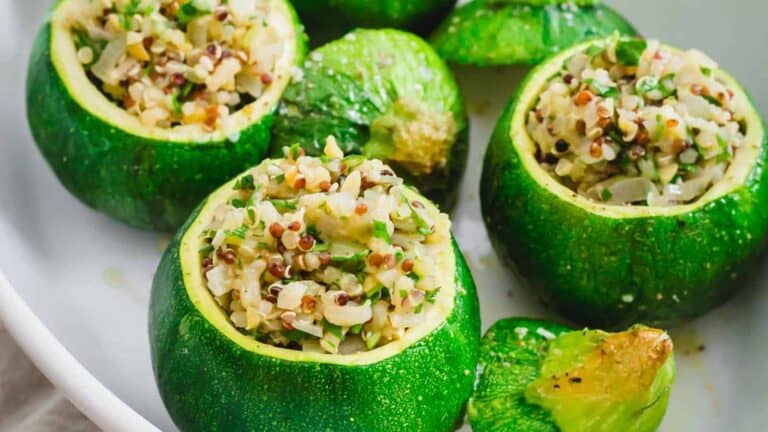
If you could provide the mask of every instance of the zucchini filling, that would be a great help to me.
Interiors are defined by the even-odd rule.
[[[262,342],[277,346],[307,351],[347,354],[369,350],[402,338],[407,330],[428,320],[441,291],[438,281],[439,252],[451,248],[448,217],[418,199],[418,195],[406,189],[401,179],[379,160],[370,160],[357,156],[344,157],[335,140],[329,136],[322,157],[307,157],[297,145],[285,151],[285,158],[266,161],[237,179],[230,199],[216,208],[202,240],[201,267],[208,288],[236,328]]]
[[[615,37],[605,42],[597,42],[567,60],[558,74],[551,78],[528,115],[527,131],[537,146],[536,157],[543,168],[562,184],[582,195],[597,201],[620,205],[668,206],[694,202],[723,177],[746,134],[746,100],[719,78],[718,64],[696,49],[680,52],[667,48],[656,41]]]
[[[182,125],[202,125],[208,132],[226,126],[228,116],[258,99],[273,82],[276,63],[286,50],[284,33],[269,0],[236,1],[214,0],[80,0],[82,4],[70,25],[79,61],[92,81],[108,99],[139,119],[145,126],[167,128]]]

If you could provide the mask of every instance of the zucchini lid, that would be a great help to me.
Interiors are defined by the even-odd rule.
[[[477,383],[468,407],[469,419],[475,432],[495,430],[559,431],[613,431],[650,432],[656,430],[665,413],[675,371],[672,341],[664,331],[636,325],[623,332],[609,333],[598,330],[573,330],[560,324],[541,320],[510,318],[495,323],[483,337]]]
[[[296,23],[295,12],[288,2],[283,0],[270,0],[272,7],[277,9],[275,26],[283,31],[285,50],[276,62],[274,80],[267,89],[259,98],[231,114],[228,125],[209,132],[200,124],[187,125],[168,128],[146,126],[135,116],[128,113],[106,97],[88,78],[84,69],[77,59],[77,52],[70,29],[72,19],[83,6],[83,0],[63,0],[55,7],[50,20],[50,59],[58,76],[70,97],[81,107],[98,120],[128,134],[158,142],[175,142],[188,143],[237,141],[240,132],[272,113],[286,87],[290,83],[295,65],[302,54],[304,40]]]
[[[345,154],[360,154],[384,160],[396,170],[398,174],[443,208],[449,208],[455,201],[457,187],[465,166],[468,148],[468,123],[459,89],[450,71],[429,45],[417,36],[397,30],[358,30],[311,52],[304,68],[303,78],[289,86],[286,91],[273,127],[273,156],[281,156],[283,147],[299,143],[309,155],[321,155],[327,135],[334,135]]]
[[[599,0],[566,1],[562,0],[474,0],[454,10],[429,39],[440,55],[451,63],[480,66],[509,65],[534,65],[565,48],[589,38],[607,36],[615,32],[628,35],[636,35],[637,31],[626,19]]]

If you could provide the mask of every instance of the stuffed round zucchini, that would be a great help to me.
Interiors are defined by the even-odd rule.
[[[335,39],[356,28],[388,28],[403,29],[424,35],[433,30],[455,5],[456,0],[334,0],[330,1],[306,0],[292,0],[293,4],[307,28],[313,46]]]
[[[27,106],[29,123],[38,147],[64,186],[84,203],[132,225],[147,228],[176,229],[198,202],[218,185],[262,159],[267,154],[273,111],[305,52],[300,26],[290,5],[285,0],[226,1],[216,0],[62,0],[55,6],[50,19],[39,32],[30,59],[27,81]]]
[[[326,135],[335,134],[344,153],[359,154],[383,160],[394,167],[397,173],[444,209],[448,209],[455,203],[468,152],[468,122],[459,89],[452,74],[428,44],[416,36],[396,30],[358,30],[311,52],[304,66],[302,79],[292,83],[286,91],[273,130],[273,155],[280,155],[283,147],[299,143],[309,155],[321,155]]]
[[[615,32],[628,35],[636,35],[636,30],[625,18],[598,0],[474,0],[454,10],[431,37],[433,45],[439,54],[451,63],[479,66],[520,65],[534,65],[565,48],[589,38],[608,36]]]
[[[481,183],[482,212],[495,247],[544,299],[576,320],[600,327],[625,326],[638,321],[657,325],[690,319],[709,310],[736,292],[739,277],[748,274],[763,249],[768,223],[768,180],[766,176],[766,136],[763,121],[741,86],[712,60],[698,50],[682,51],[651,40],[612,38],[580,44],[559,54],[532,71],[499,121],[486,154]]]
[[[450,220],[431,203],[407,186],[384,163],[355,156],[345,157],[331,138],[321,158],[307,157],[296,146],[282,159],[268,159],[216,190],[192,215],[164,255],[154,279],[150,311],[150,338],[156,379],[166,407],[177,425],[184,431],[253,430],[450,431],[472,389],[479,346],[479,310],[474,284],[463,258],[450,236]]]
[[[502,431],[509,432],[652,432],[657,429],[665,414],[675,372],[672,340],[661,330],[640,326],[618,333],[608,333],[598,330],[574,330],[552,322],[511,317],[494,324],[483,337],[476,386],[468,405],[468,416],[474,432]]]

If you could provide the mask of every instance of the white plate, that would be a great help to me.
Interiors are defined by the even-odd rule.
[[[0,318],[44,373],[104,430],[152,430],[150,423],[163,430],[175,430],[156,391],[150,364],[146,325],[149,288],[154,268],[169,236],[130,229],[84,207],[60,186],[34,147],[26,125],[23,94],[26,63],[34,31],[45,17],[48,0],[0,0],[0,45],[2,114],[0,121],[3,136],[0,142],[0,265],[13,287],[0,277]],[[734,301],[690,325],[672,331],[678,356],[678,378],[662,431],[749,431],[762,429],[768,419],[768,377],[763,359],[768,358],[768,323],[762,318],[768,311],[768,294],[759,288],[768,280],[766,272]],[[768,28],[764,21],[768,13],[768,2],[707,0],[649,1],[617,0],[612,3],[631,18],[646,35],[658,37],[682,47],[701,46],[743,82],[765,113],[768,100]],[[549,316],[498,261],[490,247],[479,212],[477,187],[483,150],[490,131],[517,78],[513,74],[492,70],[459,74],[472,116],[472,152],[460,203],[454,218],[454,231],[472,267],[480,292],[484,326],[510,315]]]

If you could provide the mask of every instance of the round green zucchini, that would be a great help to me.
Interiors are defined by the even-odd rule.
[[[268,345],[236,330],[204,284],[199,250],[213,211],[232,196],[235,179],[223,186],[207,198],[179,231],[161,260],[153,282],[149,319],[149,331],[154,372],[162,398],[175,423],[184,431],[258,430],[400,431],[451,431],[472,390],[479,348],[480,328],[478,299],[471,273],[454,241],[443,262],[444,283],[453,284],[451,301],[429,320],[409,330],[405,337],[369,351],[346,355],[300,351]],[[437,211],[433,204],[422,200],[430,211]],[[415,198],[421,198],[415,191],[405,191]]]
[[[291,84],[285,92],[273,130],[273,156],[282,156],[283,147],[299,143],[309,155],[321,155],[327,136],[334,135],[345,154],[361,154],[383,160],[401,176],[444,209],[450,209],[456,201],[458,189],[467,161],[469,128],[461,94],[453,76],[444,63],[429,45],[417,36],[397,30],[358,30],[311,52],[305,64],[303,78]]]
[[[78,13],[79,1],[61,0],[55,7],[48,22],[39,30],[29,61],[26,89],[27,115],[33,137],[47,162],[66,189],[87,205],[133,226],[166,230],[176,229],[202,199],[216,187],[247,167],[259,162],[267,154],[273,116],[281,95],[292,78],[292,70],[302,61],[306,48],[306,42],[294,10],[286,0],[272,0],[285,27],[291,29],[286,51],[276,66],[274,80],[264,95],[232,115],[232,127],[208,132],[201,127],[188,129],[148,127],[111,101],[91,82],[77,59],[75,43],[68,25],[68,17]]]
[[[431,42],[439,54],[450,63],[479,66],[522,65],[535,65],[551,55],[585,39],[610,35],[615,32],[630,35],[638,34],[633,26],[622,16],[598,0],[474,0],[456,9],[431,36]]]
[[[474,432],[498,431],[533,432],[654,432],[665,415],[675,371],[672,341],[663,331],[641,326],[635,326],[621,333],[608,333],[597,330],[574,330],[554,322],[510,317],[495,323],[482,339],[476,386],[467,411]]]
[[[767,139],[763,121],[743,89],[735,79],[722,70],[716,72],[729,87],[746,101],[746,137],[722,179],[693,203],[668,207],[607,205],[575,193],[548,174],[535,159],[536,146],[526,130],[526,117],[547,82],[574,53],[585,50],[592,42],[586,42],[558,54],[531,71],[499,120],[486,153],[481,182],[482,213],[494,247],[503,259],[513,266],[543,300],[578,322],[604,328],[624,327],[638,321],[657,326],[678,323],[703,314],[732,296],[741,284],[740,277],[748,278],[764,248],[768,224],[768,174],[765,169]]]
[[[440,22],[454,7],[456,0],[336,0],[328,1],[306,0],[292,0],[293,4],[307,28],[313,47],[337,38],[356,28],[389,28],[402,29],[425,35],[435,28]]]

